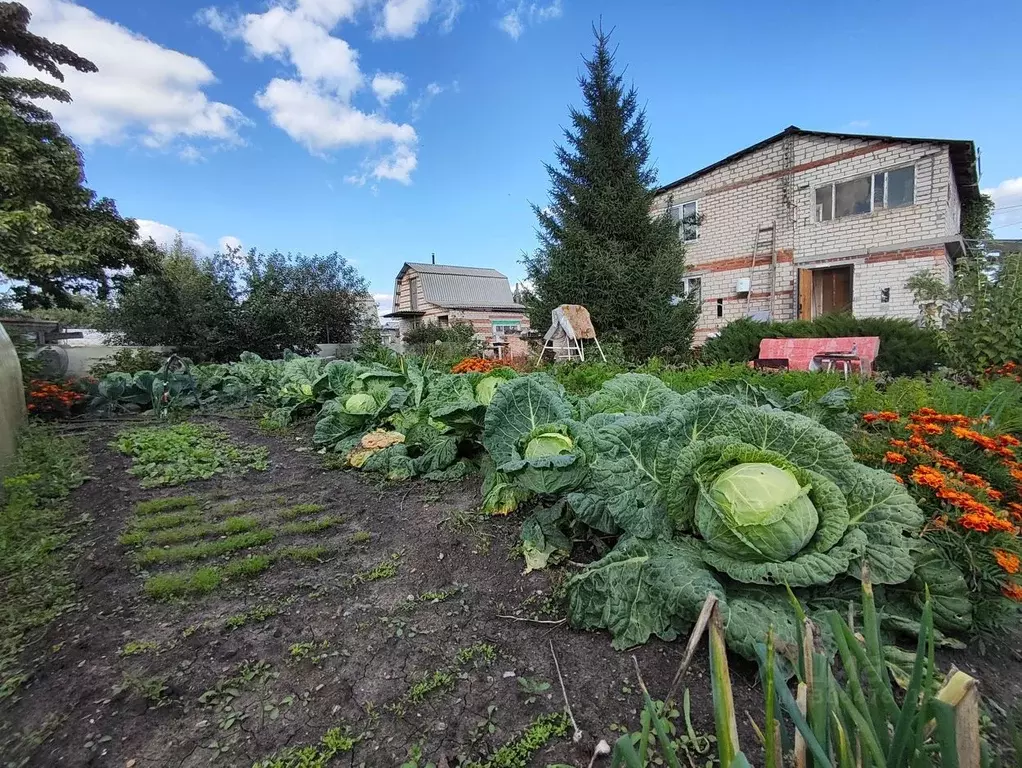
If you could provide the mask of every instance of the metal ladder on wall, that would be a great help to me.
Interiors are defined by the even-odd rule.
[[[749,290],[746,297],[746,314],[749,313],[753,291],[756,264],[758,256],[770,254],[769,288],[770,288],[769,312],[771,321],[774,315],[774,306],[777,262],[776,239],[776,231],[774,223],[767,226],[758,226],[755,233],[749,272]]]

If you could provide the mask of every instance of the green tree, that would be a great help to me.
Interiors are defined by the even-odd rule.
[[[245,258],[236,250],[204,258],[183,244],[180,236],[165,250],[155,271],[132,279],[122,288],[118,300],[105,317],[103,327],[123,343],[147,346],[169,346],[196,361],[228,361],[249,350],[267,358],[279,358],[287,349],[304,354],[315,353],[317,343],[355,342],[365,321],[370,299],[364,278],[338,254],[307,256],[276,253],[264,254],[252,249]]]
[[[101,330],[110,331],[116,343],[146,346],[169,346],[195,361],[224,361],[234,359],[245,349],[241,337],[241,321],[239,309],[239,289],[236,279],[236,268],[228,257],[202,258],[183,243],[180,234],[173,244],[163,249],[155,268],[150,273],[133,277],[122,286],[117,299],[101,322]]]
[[[286,255],[276,251],[263,255],[252,249],[247,256],[245,275],[246,296],[242,309],[242,327],[246,348],[268,357],[279,357],[285,349],[303,353],[313,353],[319,343],[355,343],[368,319],[367,313],[375,310],[364,277],[337,252],[322,256]]]
[[[989,367],[1022,360],[1022,324],[1018,321],[1022,313],[1022,254],[987,253],[977,251],[958,259],[952,281],[948,284],[939,276],[926,271],[913,276],[907,283],[921,309],[924,322],[937,331],[939,343],[950,365],[957,370],[978,374]]]
[[[126,268],[145,272],[156,258],[153,243],[139,244],[136,222],[119,216],[115,203],[84,186],[83,162],[79,150],[33,99],[48,98],[64,102],[70,101],[69,93],[60,87],[37,80],[2,75],[8,68],[0,61],[0,274],[9,280],[25,282],[11,291],[25,308],[58,306],[71,307],[73,294],[92,290],[104,299]],[[61,64],[85,72],[96,72],[96,66],[65,47],[28,32],[30,12],[19,3],[0,2],[0,57],[14,55],[62,82]]]
[[[695,317],[694,307],[689,301],[674,305],[671,299],[681,293],[684,253],[677,226],[668,216],[650,217],[657,174],[649,161],[650,149],[644,111],[639,107],[635,87],[625,90],[621,75],[616,73],[609,34],[594,27],[595,43],[593,58],[584,61],[586,72],[579,80],[585,107],[570,110],[571,127],[564,131],[566,145],[556,148],[557,165],[546,165],[551,185],[549,207],[532,206],[538,219],[540,248],[523,259],[532,286],[524,297],[534,328],[548,327],[551,308],[563,303],[583,304],[588,308],[599,333],[619,335],[628,356],[637,360],[652,355],[686,356],[690,349]]]

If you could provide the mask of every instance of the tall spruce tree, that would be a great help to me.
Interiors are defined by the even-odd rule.
[[[579,79],[585,107],[581,110],[571,108],[571,127],[564,131],[566,144],[556,149],[557,166],[546,165],[551,183],[549,207],[532,206],[538,218],[540,248],[523,259],[532,286],[525,298],[533,328],[548,328],[551,309],[563,303],[584,304],[589,310],[599,334],[618,336],[628,357],[639,360],[655,354],[679,359],[689,354],[696,315],[692,303],[671,301],[683,292],[684,252],[677,225],[666,216],[651,217],[657,172],[649,162],[650,149],[644,111],[639,107],[635,88],[624,89],[621,75],[616,72],[609,34],[594,26],[595,44],[592,59],[584,60],[586,71]]]

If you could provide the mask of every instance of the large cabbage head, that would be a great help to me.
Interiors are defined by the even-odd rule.
[[[796,555],[810,540],[816,531],[820,516],[809,495],[811,484],[803,485],[792,471],[766,462],[750,462],[737,464],[721,472],[701,494],[697,504],[696,521],[699,532],[710,547],[720,552],[753,562],[782,562]]]
[[[365,393],[356,393],[348,397],[344,403],[344,409],[347,413],[355,415],[371,415],[378,410],[378,404],[371,394]]]

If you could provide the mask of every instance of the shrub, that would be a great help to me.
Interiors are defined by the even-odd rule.
[[[765,323],[747,319],[736,320],[724,327],[718,336],[707,341],[702,350],[702,360],[707,363],[730,362],[747,362],[757,357],[760,341],[765,338],[829,338],[855,336],[880,336],[879,353],[874,365],[877,370],[897,375],[909,375],[934,370],[940,363],[942,358],[934,331],[917,327],[912,321],[890,318],[856,318],[847,314],[825,316],[813,321],[798,321]]]
[[[98,379],[112,372],[121,372],[133,375],[142,371],[158,371],[164,364],[167,358],[166,354],[156,350],[145,348],[132,349],[128,348],[119,350],[112,355],[96,362],[89,369],[90,376]]]
[[[482,344],[475,336],[472,324],[457,322],[445,327],[433,322],[428,322],[411,329],[403,338],[412,354],[421,355],[434,355],[446,360],[457,361],[467,357],[478,357],[482,352]]]

